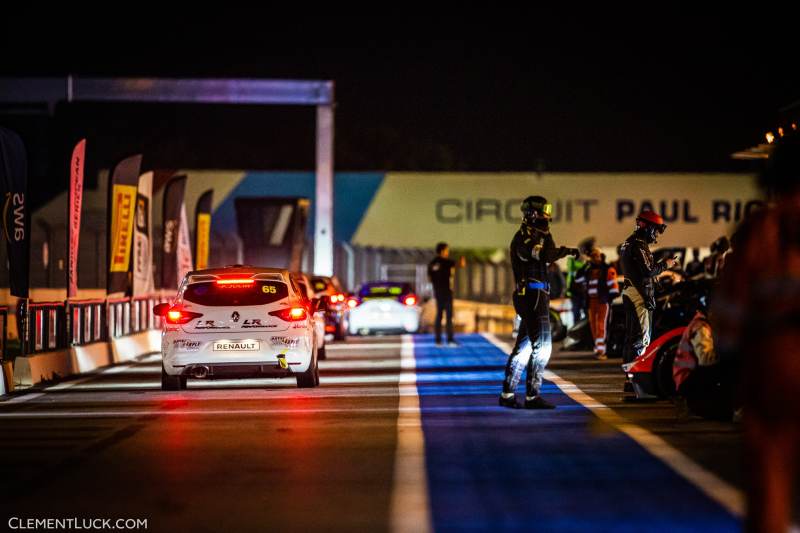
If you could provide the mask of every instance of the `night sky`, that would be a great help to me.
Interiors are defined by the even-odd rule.
[[[400,14],[368,18],[340,15],[305,20],[299,16],[247,11],[191,16],[140,14],[126,20],[109,16],[104,24],[54,14],[45,22],[29,13],[0,18],[3,57],[1,75],[97,75],[298,78],[335,80],[337,97],[336,167],[342,170],[450,170],[715,171],[748,170],[744,163],[730,160],[730,153],[757,144],[779,116],[779,109],[800,99],[796,61],[785,60],[796,51],[796,38],[774,17],[723,19],[718,14],[700,15],[677,8],[668,12],[650,12],[635,20],[605,12],[571,13],[488,12],[469,18]],[[85,104],[59,107],[59,120],[70,136],[94,135],[108,160],[129,149],[143,149],[152,166],[309,169],[314,167],[313,110],[301,108],[212,107],[151,105],[114,106]]]

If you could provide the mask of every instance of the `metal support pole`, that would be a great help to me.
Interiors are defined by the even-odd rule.
[[[318,275],[331,276],[333,272],[333,172],[334,113],[333,105],[319,105],[317,109],[317,145],[316,156],[317,162],[316,179],[314,244],[314,273]]]

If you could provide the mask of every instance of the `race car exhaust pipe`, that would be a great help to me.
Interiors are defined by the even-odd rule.
[[[195,378],[201,379],[207,377],[207,376],[209,372],[209,368],[206,366],[197,366],[192,369],[192,376]]]

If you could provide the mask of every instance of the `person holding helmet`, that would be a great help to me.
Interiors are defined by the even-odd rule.
[[[674,267],[677,263],[677,258],[670,258],[656,264],[648,245],[654,244],[666,228],[662,217],[651,210],[644,210],[637,216],[635,232],[622,244],[620,251],[621,264],[625,280],[622,293],[625,312],[625,338],[623,350],[623,363],[628,363],[644,353],[651,340],[652,316],[656,306],[654,279],[666,269]]]
[[[510,247],[511,264],[516,286],[513,296],[514,307],[521,320],[515,345],[507,361],[502,391],[499,400],[500,407],[520,408],[515,397],[515,390],[523,372],[527,366],[525,409],[551,409],[555,407],[540,396],[543,374],[551,353],[551,328],[549,316],[549,303],[548,264],[568,255],[580,255],[577,248],[556,247],[550,231],[550,222],[552,214],[552,206],[543,196],[530,196],[520,204],[523,215],[522,225],[513,237]]]

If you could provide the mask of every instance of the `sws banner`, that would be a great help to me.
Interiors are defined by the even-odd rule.
[[[133,288],[132,293],[134,297],[148,294],[154,290],[152,239],[152,196],[153,172],[146,172],[140,176],[139,180],[136,204],[136,211],[134,229],[133,267]]]
[[[68,298],[73,298],[77,296],[78,286],[78,264],[79,244],[84,176],[86,139],[82,139],[76,145],[73,150],[70,165],[70,184],[68,226],[69,236],[67,241],[68,249],[68,258],[67,281]]]
[[[0,126],[0,184],[3,188],[4,198],[2,221],[8,256],[10,275],[10,295],[22,298],[29,298],[30,234],[30,214],[27,203],[27,158],[25,148],[21,138],[12,131]]]
[[[195,213],[195,248],[196,268],[199,270],[208,268],[210,246],[211,218],[213,199],[213,188],[204,192],[198,200]]]
[[[176,289],[180,281],[179,272],[178,253],[179,243],[181,239],[181,223],[185,218],[184,199],[187,177],[183,176],[175,176],[169,180],[165,186],[163,200],[163,231],[162,252],[161,289]]]
[[[138,182],[142,156],[139,154],[126,158],[115,166],[109,184],[108,210],[109,214],[109,237],[108,260],[109,267],[107,283],[108,295],[122,293],[127,295],[131,294],[131,261],[134,223],[138,188]]]

